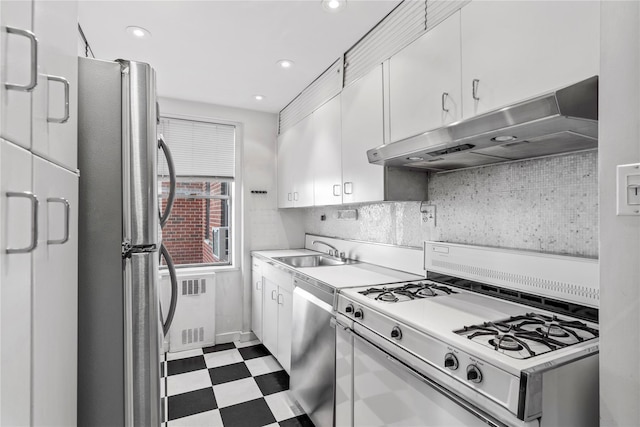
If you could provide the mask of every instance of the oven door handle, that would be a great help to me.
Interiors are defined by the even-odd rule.
[[[510,427],[506,424],[501,422],[490,416],[485,412],[473,405],[433,380],[423,375],[392,356],[384,350],[360,335],[354,331],[354,336],[358,339],[377,350],[382,352],[385,356],[387,360],[403,371],[414,377],[421,382],[443,395],[486,423],[488,426],[497,427]]]

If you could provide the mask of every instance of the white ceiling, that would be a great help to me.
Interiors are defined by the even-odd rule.
[[[329,13],[322,8],[320,0],[288,0],[172,1],[80,1],[79,20],[96,58],[110,60],[121,58],[148,62],[156,69],[159,96],[169,97],[270,112],[278,112],[390,11],[401,0],[349,0],[346,9],[338,13]],[[145,28],[153,35],[148,39],[135,39],[124,30],[133,25]],[[292,60],[296,63],[291,69],[281,69],[275,62],[284,58]],[[257,94],[265,95],[265,99],[259,102],[252,98]]]

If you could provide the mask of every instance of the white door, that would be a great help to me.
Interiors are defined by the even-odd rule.
[[[599,74],[600,14],[600,1],[474,1],[461,9],[462,45],[462,79],[463,117],[469,117],[561,87]],[[475,80],[475,98],[473,97]]]
[[[273,355],[277,358],[278,344],[278,303],[277,305],[278,288],[277,284],[270,280],[265,275],[263,278],[264,287],[263,306],[263,338],[262,342]]]
[[[291,367],[291,338],[292,332],[293,298],[292,293],[280,286],[277,300],[278,304],[278,331],[277,354],[277,359],[287,373],[290,373]]]
[[[255,258],[253,262],[254,266],[252,270],[252,318],[251,322],[252,330],[256,336],[261,341],[263,341],[263,295],[264,285],[261,270],[259,266],[256,266],[256,262]]]
[[[26,148],[31,148],[31,92],[35,87],[29,89],[37,80],[36,60],[32,57],[35,40],[28,34],[20,31],[32,31],[32,12],[33,6],[31,1],[1,1],[0,7],[0,137]],[[7,84],[15,85],[8,89]]]
[[[31,348],[31,304],[32,258],[31,249],[37,236],[34,214],[37,202],[32,195],[32,156],[27,150],[0,140],[0,330],[0,425],[13,426],[30,425]]]
[[[314,202],[314,173],[311,153],[314,133],[313,113],[295,125],[296,133],[293,141],[292,155],[289,159],[293,181],[293,203],[295,207],[302,207],[313,206]]]
[[[77,298],[78,242],[78,175],[35,156],[33,162],[34,190],[40,200],[38,227],[38,245],[33,254],[33,397],[33,425],[75,425],[77,409]]]
[[[460,119],[462,112],[460,83],[461,75],[460,40],[460,11],[456,13],[444,21],[390,59],[390,120],[391,142],[398,141],[453,122]]]
[[[77,169],[77,76],[78,4],[73,1],[41,1],[34,2],[34,30],[40,42],[38,53],[39,73],[38,87],[34,90],[33,107],[33,138],[32,147],[33,151],[72,170]]]
[[[340,95],[338,95],[313,112],[314,127],[313,146],[310,155],[313,163],[314,177],[314,205],[331,205],[342,204],[342,163],[341,140],[341,112]]]
[[[360,79],[343,89],[341,97],[342,105],[342,157],[343,179],[343,203],[353,203],[383,200],[384,196],[383,182],[384,176],[384,167],[370,164],[366,154],[367,150],[383,144],[383,90],[382,65],[379,65]]]

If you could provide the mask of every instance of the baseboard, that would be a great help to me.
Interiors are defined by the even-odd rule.
[[[233,332],[229,332],[216,335],[216,339],[215,340],[216,344],[221,344],[228,343],[236,341],[243,342],[251,341],[252,340],[257,339],[254,333],[250,331],[248,332],[235,331]]]

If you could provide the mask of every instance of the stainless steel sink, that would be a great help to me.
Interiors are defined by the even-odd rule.
[[[358,261],[347,259],[343,261],[337,258],[324,255],[305,255],[301,256],[297,256],[275,257],[274,260],[279,261],[293,267],[298,268],[342,265],[358,263]]]

